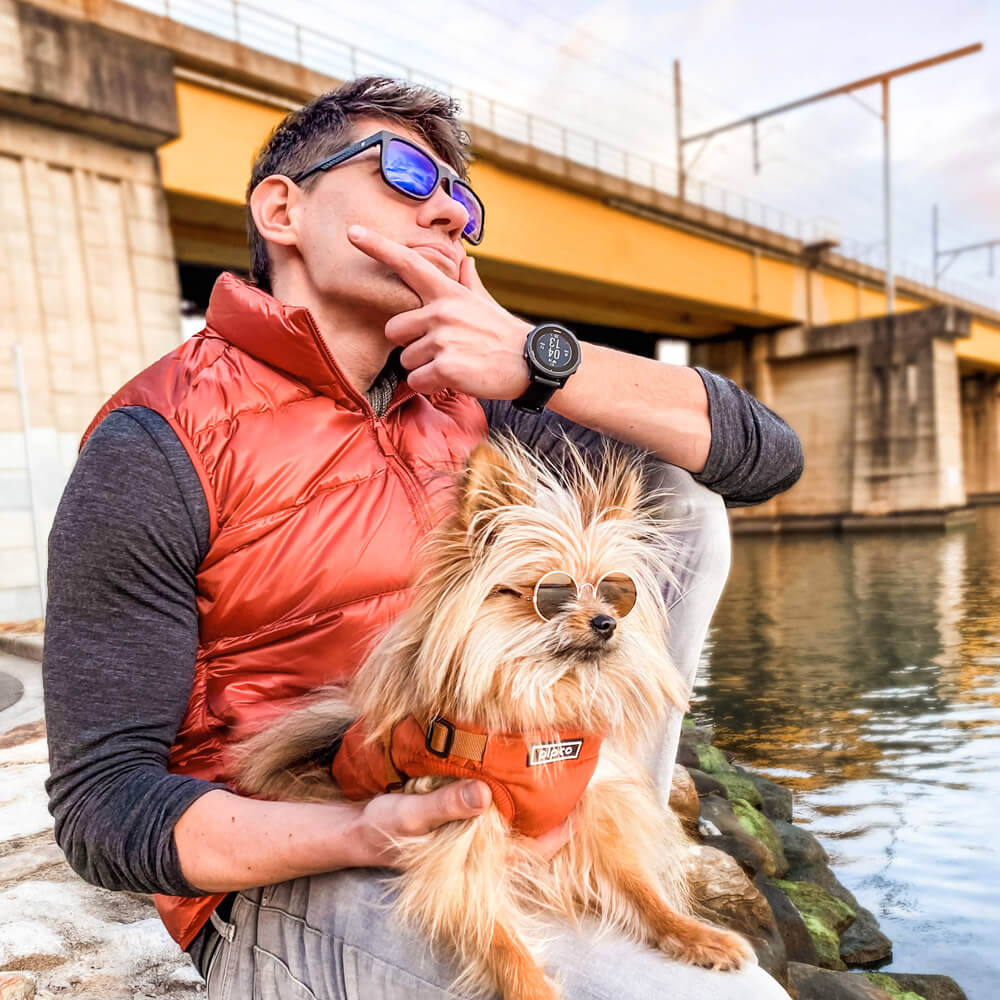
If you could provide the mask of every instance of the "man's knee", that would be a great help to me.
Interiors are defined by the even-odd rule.
[[[566,1000],[647,1000],[654,997],[669,997],[673,1000],[788,1000],[788,995],[776,981],[759,967],[754,959],[740,969],[732,972],[717,972],[670,959],[651,948],[610,934],[600,934],[592,924],[580,933],[567,931],[553,940],[547,966],[555,978],[560,981]]]
[[[729,572],[731,560],[731,534],[723,498],[696,481],[688,471],[652,458],[646,466],[649,486],[663,495],[657,512],[671,524],[671,546],[674,550],[671,579],[666,580],[668,605],[674,603],[694,586],[704,587],[716,594],[720,593]]]

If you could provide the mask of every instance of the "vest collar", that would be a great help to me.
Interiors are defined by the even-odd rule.
[[[306,307],[288,305],[230,273],[224,272],[217,279],[212,291],[206,317],[207,330],[272,368],[282,371],[307,385],[314,391],[352,409],[371,412],[371,407],[364,395],[352,386],[333,356],[329,344],[320,332],[312,314]],[[415,394],[403,381],[396,389],[392,402],[393,408]]]

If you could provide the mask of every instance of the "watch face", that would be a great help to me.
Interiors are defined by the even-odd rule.
[[[553,326],[546,326],[532,333],[531,352],[534,361],[540,366],[556,375],[572,372],[579,360],[579,348],[577,342],[565,331]]]

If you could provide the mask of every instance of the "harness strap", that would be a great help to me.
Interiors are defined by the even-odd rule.
[[[459,729],[454,724],[439,716],[435,716],[424,729],[427,749],[439,757],[446,758],[450,756],[457,757],[481,763],[484,757],[489,735],[482,733],[475,733]]]

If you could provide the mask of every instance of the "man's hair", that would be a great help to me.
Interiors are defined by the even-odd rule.
[[[353,80],[316,98],[301,108],[290,113],[277,125],[256,157],[246,192],[246,212],[252,279],[263,290],[271,292],[271,265],[265,240],[257,230],[250,209],[251,194],[263,179],[275,173],[292,177],[309,168],[344,144],[354,123],[361,118],[375,118],[410,128],[424,139],[438,156],[464,178],[467,170],[469,137],[458,120],[459,106],[456,101],[429,88],[389,78],[372,76]],[[307,189],[323,174],[317,173],[304,180],[301,186]]]

